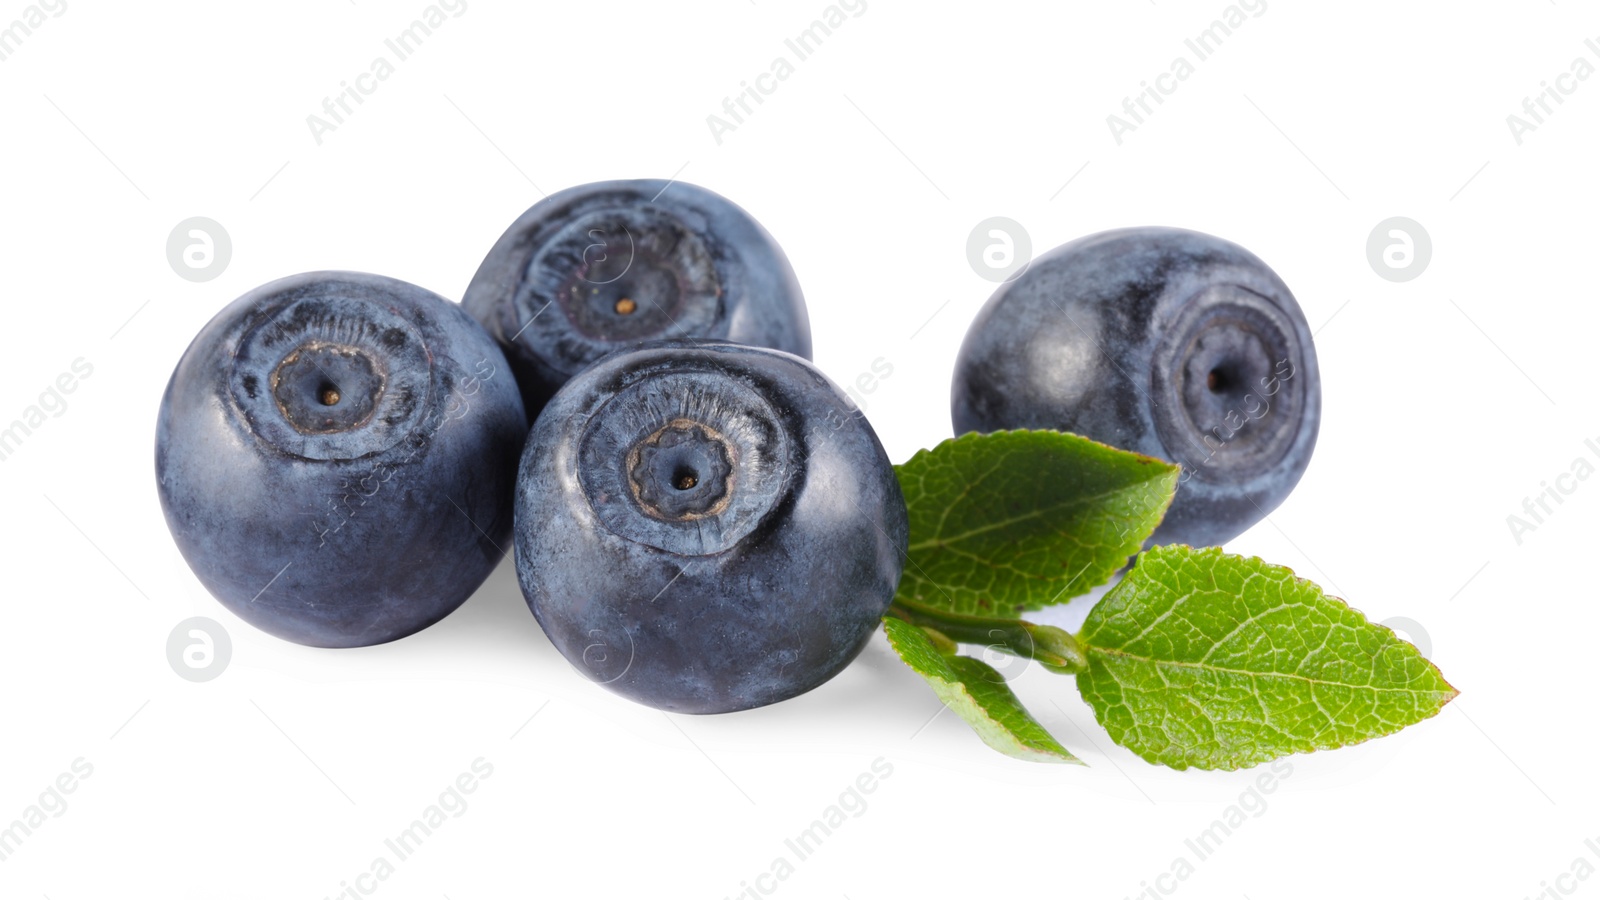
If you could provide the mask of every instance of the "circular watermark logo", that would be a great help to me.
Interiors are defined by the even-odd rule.
[[[204,217],[192,217],[177,224],[168,236],[166,249],[169,265],[178,276],[192,282],[207,282],[222,274],[231,259],[231,239],[225,228],[214,220]]]
[[[167,638],[167,657],[172,668],[180,677],[193,682],[205,682],[215,679],[226,669],[231,658],[231,639],[221,624],[207,617],[192,617],[177,624]]]
[[[1367,242],[1367,257],[1372,268],[1380,277],[1393,282],[1406,282],[1420,276],[1430,264],[1432,248],[1430,235],[1421,224],[1407,217],[1392,217],[1377,224],[1370,233]]]
[[[605,285],[619,280],[630,271],[636,251],[636,243],[630,229],[620,224],[621,236],[626,238],[626,252],[621,252],[622,242],[617,240],[618,235],[603,228],[590,228],[586,234],[592,242],[584,248],[582,255],[583,267],[580,279],[593,285]]]
[[[1431,640],[1427,631],[1418,621],[1405,617],[1391,617],[1378,623],[1390,629],[1416,647],[1423,657],[1430,658],[1432,649]]]
[[[1014,220],[1004,217],[992,217],[978,223],[969,234],[966,247],[969,263],[975,273],[984,279],[998,283],[1010,281],[1024,272],[1031,261],[1031,240],[1025,228]]]
[[[1404,683],[1418,676],[1420,672],[1415,656],[1403,645],[1389,644],[1376,661],[1383,677],[1392,681]],[[1381,625],[1390,629],[1400,638],[1410,643],[1424,660],[1431,660],[1432,650],[1431,640],[1427,631],[1418,621],[1405,617],[1392,617],[1382,621]]]
[[[620,620],[605,628],[592,628],[587,633],[586,642],[576,667],[589,679],[601,685],[610,684],[622,678],[630,669],[634,658],[635,648],[632,635]]]
[[[994,674],[984,673],[985,680],[994,683],[1005,683],[1019,676],[1034,660],[1008,652],[1004,648],[1007,642],[1008,633],[1001,629],[993,629],[988,633],[993,643],[982,645],[975,657],[993,669]],[[1025,649],[1032,651],[1031,645]]]

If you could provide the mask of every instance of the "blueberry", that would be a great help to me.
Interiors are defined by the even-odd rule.
[[[527,425],[519,395],[500,349],[461,307],[414,285],[380,276],[318,271],[282,279],[253,290],[226,307],[203,328],[178,363],[161,402],[156,437],[156,470],[160,499],[172,536],[201,583],[237,616],[278,637],[313,646],[340,647],[376,644],[409,635],[446,616],[467,598],[498,563],[509,532],[516,463]]]
[[[584,674],[626,697],[660,709],[689,713],[729,712],[775,703],[816,687],[843,669],[863,649],[894,596],[907,544],[907,510],[893,470],[872,428],[839,389],[807,361],[787,353],[720,342],[672,341],[610,356],[567,383],[537,420],[523,454],[516,494],[515,552],[520,584],[534,614],[559,651]]]
[[[1296,485],[1310,460],[1319,427],[1321,400],[1316,356],[1306,320],[1286,284],[1258,258],[1237,245],[1209,235],[1171,228],[1147,227],[1109,231],[1073,241],[1035,260],[1025,274],[1000,288],[978,314],[961,347],[953,381],[952,416],[955,433],[1026,428],[1059,429],[1179,464],[1183,469],[1175,502],[1150,542],[1218,545],[1236,536],[1276,508]]]
[[[605,354],[656,339],[716,339],[775,348],[810,359],[811,341],[806,307],[792,268],[773,238],[745,211],[716,193],[682,182],[636,180],[593,183],[558,192],[533,205],[506,230],[481,264],[462,303],[496,337],[514,368],[531,419],[565,381]]]

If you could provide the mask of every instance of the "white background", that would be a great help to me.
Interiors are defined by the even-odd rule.
[[[906,4],[869,0],[719,145],[705,121],[825,9],[814,2],[502,4],[471,0],[319,145],[305,123],[424,9],[424,3],[135,4],[70,0],[0,63],[3,327],[0,425],[20,415],[79,357],[94,371],[0,467],[5,624],[0,629],[0,825],[10,822],[81,757],[93,772],[0,866],[2,896],[334,898],[477,758],[493,767],[467,804],[382,882],[363,880],[381,898],[544,896],[790,897],[1039,896],[1327,897],[1361,895],[1525,898],[1557,887],[1600,898],[1600,879],[1563,878],[1600,830],[1593,765],[1596,593],[1592,577],[1600,479],[1585,481],[1518,543],[1505,520],[1598,444],[1595,258],[1600,77],[1587,80],[1518,144],[1505,119],[1600,40],[1600,15],[1576,2],[1268,4],[1118,145],[1105,120],[1226,7],[1209,2]],[[1004,215],[1026,226],[1036,252],[1103,228],[1165,223],[1221,234],[1259,253],[1292,285],[1316,333],[1326,407],[1319,448],[1297,492],[1229,549],[1289,565],[1378,620],[1409,617],[1461,697],[1438,716],[1393,738],[1292,760],[1264,807],[1201,863],[1184,847],[1268,770],[1216,775],[1158,770],[1111,744],[1067,678],[1018,670],[1016,690],[1088,768],[1027,765],[987,750],[878,639],[844,675],[800,699],[741,715],[670,718],[595,688],[555,654],[524,607],[508,561],[462,609],[425,633],[383,647],[338,652],[297,647],[259,633],[228,614],[197,585],[167,534],[154,492],[151,444],[160,391],[189,338],[225,303],[264,280],[315,268],[370,269],[458,297],[500,230],[544,192],[602,178],[675,176],[717,190],[750,210],[783,244],[808,295],[819,366],[844,383],[882,357],[894,368],[865,406],[894,461],[949,436],[948,381],[964,328],[994,288],[969,266],[965,242],[979,220]],[[233,662],[217,681],[196,685],[174,675],[164,647],[176,623],[196,614],[218,619],[233,637]],[[168,266],[167,234],[191,215],[214,218],[232,235],[232,261],[215,281],[191,284]],[[1433,260],[1412,282],[1382,280],[1366,258],[1368,232],[1391,215],[1414,218],[1432,235]],[[878,758],[893,771],[788,879],[758,878]],[[1181,857],[1195,866],[1187,880],[1159,879]],[[0,27],[27,7],[6,0]],[[1081,600],[1054,621],[1081,621]]]

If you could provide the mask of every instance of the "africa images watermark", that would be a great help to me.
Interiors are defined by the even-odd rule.
[[[1147,881],[1141,881],[1139,893],[1127,896],[1125,900],[1154,900],[1171,895],[1198,871],[1198,866],[1215,855],[1223,844],[1254,819],[1259,819],[1269,810],[1267,795],[1274,793],[1282,782],[1293,776],[1293,766],[1288,759],[1280,759],[1271,763],[1267,770],[1258,775],[1247,790],[1240,794],[1235,802],[1226,807],[1213,822],[1193,836],[1184,840],[1185,853],[1174,858],[1166,871]]]
[[[1568,865],[1568,869],[1549,880],[1541,880],[1539,893],[1526,896],[1526,900],[1556,900],[1573,894],[1598,871],[1594,860],[1600,860],[1600,836],[1584,839],[1584,847],[1588,854],[1574,857]]]
[[[808,455],[813,454],[828,444],[838,432],[854,423],[865,421],[865,411],[869,405],[864,395],[875,393],[882,381],[891,377],[894,371],[893,363],[880,355],[871,362],[870,369],[860,372],[855,379],[844,384],[843,389],[850,401],[849,407],[833,406],[813,424],[805,436],[809,448]]]
[[[714,113],[707,116],[706,122],[716,145],[722,145],[724,134],[737,130],[756,110],[751,104],[760,105],[797,71],[798,64],[805,62],[821,47],[822,43],[849,19],[860,17],[867,9],[866,0],[845,0],[825,7],[819,17],[794,37],[785,39],[783,44],[788,53],[774,57],[767,70],[748,80],[741,81],[741,91],[724,98],[721,115]]]
[[[1586,55],[1573,58],[1567,70],[1555,76],[1553,85],[1550,80],[1541,81],[1541,90],[1530,96],[1524,96],[1520,112],[1507,115],[1506,122],[1514,142],[1519,146],[1523,143],[1525,134],[1534,131],[1555,113],[1557,107],[1565,103],[1565,98],[1575,93],[1583,82],[1588,80],[1596,71],[1596,65]],[[1595,58],[1600,59],[1600,41],[1589,37],[1584,42],[1586,48]]]
[[[1515,542],[1519,547],[1523,543],[1524,535],[1535,531],[1552,517],[1565,500],[1576,492],[1581,484],[1597,471],[1596,464],[1586,456],[1581,455],[1574,458],[1566,471],[1554,477],[1554,485],[1548,480],[1540,482],[1541,490],[1532,496],[1523,498],[1522,515],[1510,514],[1506,517],[1506,523]],[[1600,440],[1591,438],[1584,441],[1584,446],[1595,459],[1600,460]]]
[[[92,776],[94,769],[92,764],[83,757],[78,757],[72,761],[67,771],[60,773],[38,796],[35,802],[27,806],[18,817],[0,830],[0,863],[9,860],[26,840],[53,818],[60,818],[68,809],[67,795],[75,792],[83,781]]]
[[[1123,100],[1122,115],[1113,112],[1105,118],[1111,135],[1119,146],[1123,143],[1123,135],[1136,129],[1185,82],[1197,72],[1197,63],[1205,63],[1220,49],[1224,42],[1251,18],[1258,18],[1268,10],[1265,0],[1247,0],[1224,8],[1218,18],[1193,37],[1183,40],[1186,53],[1175,57],[1169,65],[1169,70],[1141,83],[1139,91]]]
[[[402,459],[377,463],[361,477],[343,480],[339,486],[340,494],[328,502],[337,523],[332,524],[320,519],[312,524],[320,538],[319,547],[327,544],[329,535],[336,534],[398,473],[402,471],[427,445],[432,436],[452,421],[465,418],[472,408],[467,398],[479,393],[482,384],[495,377],[498,369],[487,357],[475,362],[475,373],[458,382],[445,409],[427,419],[427,439],[411,442],[409,453]]]
[[[5,62],[18,51],[23,43],[52,18],[58,18],[67,11],[67,4],[62,0],[42,0],[27,6],[10,24],[0,23],[0,63]]]
[[[61,417],[69,409],[66,395],[76,391],[81,381],[90,377],[95,369],[83,356],[72,360],[68,371],[61,372],[39,395],[35,402],[24,409],[19,416],[7,425],[0,425],[0,463],[14,456],[23,443],[51,419]]]
[[[369,863],[367,871],[341,883],[339,893],[324,896],[324,900],[356,900],[376,892],[397,870],[399,865],[413,857],[427,840],[452,819],[461,817],[468,809],[467,795],[474,793],[494,772],[494,766],[482,756],[472,761],[468,770],[461,773],[407,826],[383,841],[384,850]]]
[[[333,132],[349,118],[361,104],[397,71],[397,65],[408,60],[436,30],[451,18],[458,18],[468,10],[465,0],[444,0],[426,6],[411,24],[394,36],[384,39],[386,54],[375,57],[365,71],[340,84],[341,91],[323,99],[322,114],[312,113],[306,117],[306,123],[316,144],[321,146],[325,134]]]
[[[1202,443],[1208,451],[1207,457],[1198,464],[1204,466],[1211,464],[1217,453],[1233,439],[1249,423],[1266,417],[1272,411],[1268,398],[1276,395],[1287,381],[1292,380],[1296,373],[1293,363],[1286,358],[1277,362],[1273,374],[1259,378],[1259,397],[1255,390],[1245,394],[1240,401],[1240,408],[1231,409],[1223,416],[1220,424],[1214,426],[1202,436]],[[1198,468],[1183,461],[1180,465],[1181,470],[1180,483],[1188,482]]]
[[[767,870],[750,880],[740,882],[740,891],[724,900],[752,900],[772,894],[797,871],[797,866],[815,854],[825,841],[852,819],[861,817],[868,809],[867,795],[875,792],[881,784],[893,774],[894,766],[881,756],[871,762],[867,771],[863,771],[810,825],[793,837],[784,839],[785,852],[772,860]]]

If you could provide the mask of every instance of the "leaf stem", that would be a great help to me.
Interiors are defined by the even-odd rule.
[[[1072,674],[1085,670],[1089,664],[1081,646],[1071,634],[1060,628],[1014,619],[1004,619],[975,616],[934,609],[898,597],[889,609],[889,614],[959,643],[984,646],[1016,656],[1035,660],[1047,669],[1058,674]]]

